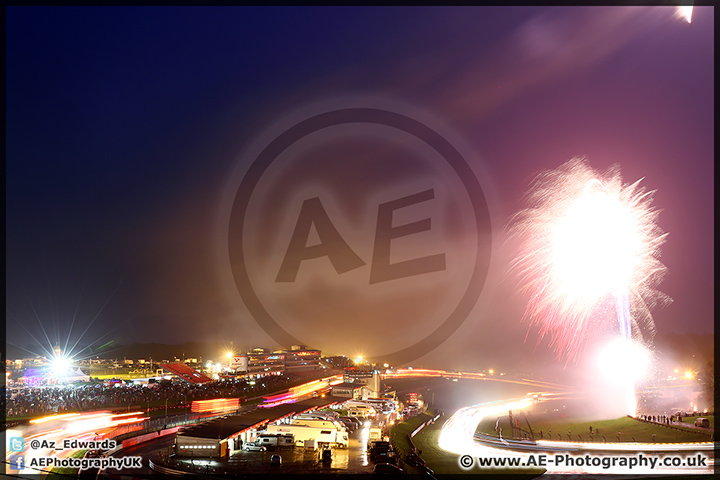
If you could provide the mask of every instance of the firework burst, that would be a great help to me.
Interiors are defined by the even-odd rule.
[[[595,335],[619,330],[621,338],[640,340],[654,334],[654,326],[650,310],[660,302],[670,302],[669,298],[653,288],[661,281],[667,268],[659,261],[660,247],[667,237],[656,224],[659,211],[651,206],[653,191],[646,191],[639,183],[623,184],[619,169],[616,165],[603,174],[593,170],[585,159],[574,158],[556,170],[540,173],[527,196],[527,206],[512,218],[510,232],[512,238],[519,242],[519,253],[512,264],[512,270],[518,274],[523,291],[531,296],[523,318],[539,328],[540,338],[548,336],[552,347],[561,359],[574,360],[587,339]],[[608,322],[606,312],[614,309],[613,321]]]

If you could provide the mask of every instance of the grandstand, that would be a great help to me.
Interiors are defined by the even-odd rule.
[[[193,369],[182,363],[168,363],[166,364],[161,364],[160,367],[186,381],[193,384],[201,384],[214,381],[211,378]]]

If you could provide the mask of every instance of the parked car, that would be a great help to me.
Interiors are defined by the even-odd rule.
[[[397,466],[387,463],[377,463],[373,469],[373,473],[378,474],[402,474],[404,473],[403,469]]]
[[[282,464],[282,458],[281,456],[277,454],[273,454],[270,459],[270,464],[274,466],[278,466]]]
[[[340,420],[344,422],[348,420],[354,424],[354,428],[356,429],[362,426],[362,421],[356,417],[350,417],[346,416],[344,417],[340,417]]]
[[[395,463],[395,461],[389,461],[390,454],[392,447],[390,443],[385,441],[375,441],[371,442],[367,451],[370,457],[370,460],[376,463]],[[385,456],[381,458],[377,458],[382,455]]]
[[[245,450],[250,451],[259,451],[263,452],[267,450],[265,446],[257,444],[254,442],[246,442],[243,447]]]
[[[377,463],[392,463],[387,452],[380,452],[376,453],[373,460]]]
[[[343,417],[339,419],[346,427],[349,431],[353,431],[358,428],[358,426],[356,422],[347,417]]]
[[[417,454],[409,453],[406,455],[405,462],[414,467],[426,467],[425,461]]]
[[[330,464],[332,461],[332,450],[328,448],[323,450],[321,459],[323,464]]]

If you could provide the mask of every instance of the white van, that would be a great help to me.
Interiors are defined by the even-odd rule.
[[[694,424],[697,427],[709,428],[710,424],[709,423],[709,419],[707,418],[696,418]]]

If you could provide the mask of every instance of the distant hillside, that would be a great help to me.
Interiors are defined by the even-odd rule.
[[[110,344],[100,348],[99,344],[82,352],[81,358],[93,357],[123,359],[136,359],[143,358],[147,360],[151,358],[156,362],[165,359],[172,361],[174,357],[181,358],[202,358],[203,360],[226,361],[224,356],[229,345],[219,342],[189,342],[179,345],[172,345],[156,343],[139,343],[127,345]],[[703,363],[714,358],[714,334],[664,334],[656,336],[653,342],[654,348],[661,357],[672,358],[690,358],[694,355],[697,360]],[[450,362],[446,361],[424,366],[430,368],[469,369],[477,368],[477,364],[467,365],[460,359]],[[7,345],[7,359],[26,358],[32,356],[24,350],[14,346]],[[517,366],[508,360],[506,362],[508,369],[517,368],[526,369],[530,366],[523,357],[516,360]],[[563,367],[553,359],[541,368]],[[26,349],[35,352],[43,352],[39,347],[25,346]],[[237,353],[247,351],[247,347],[235,346]],[[499,353],[487,354],[494,359],[500,355]]]

